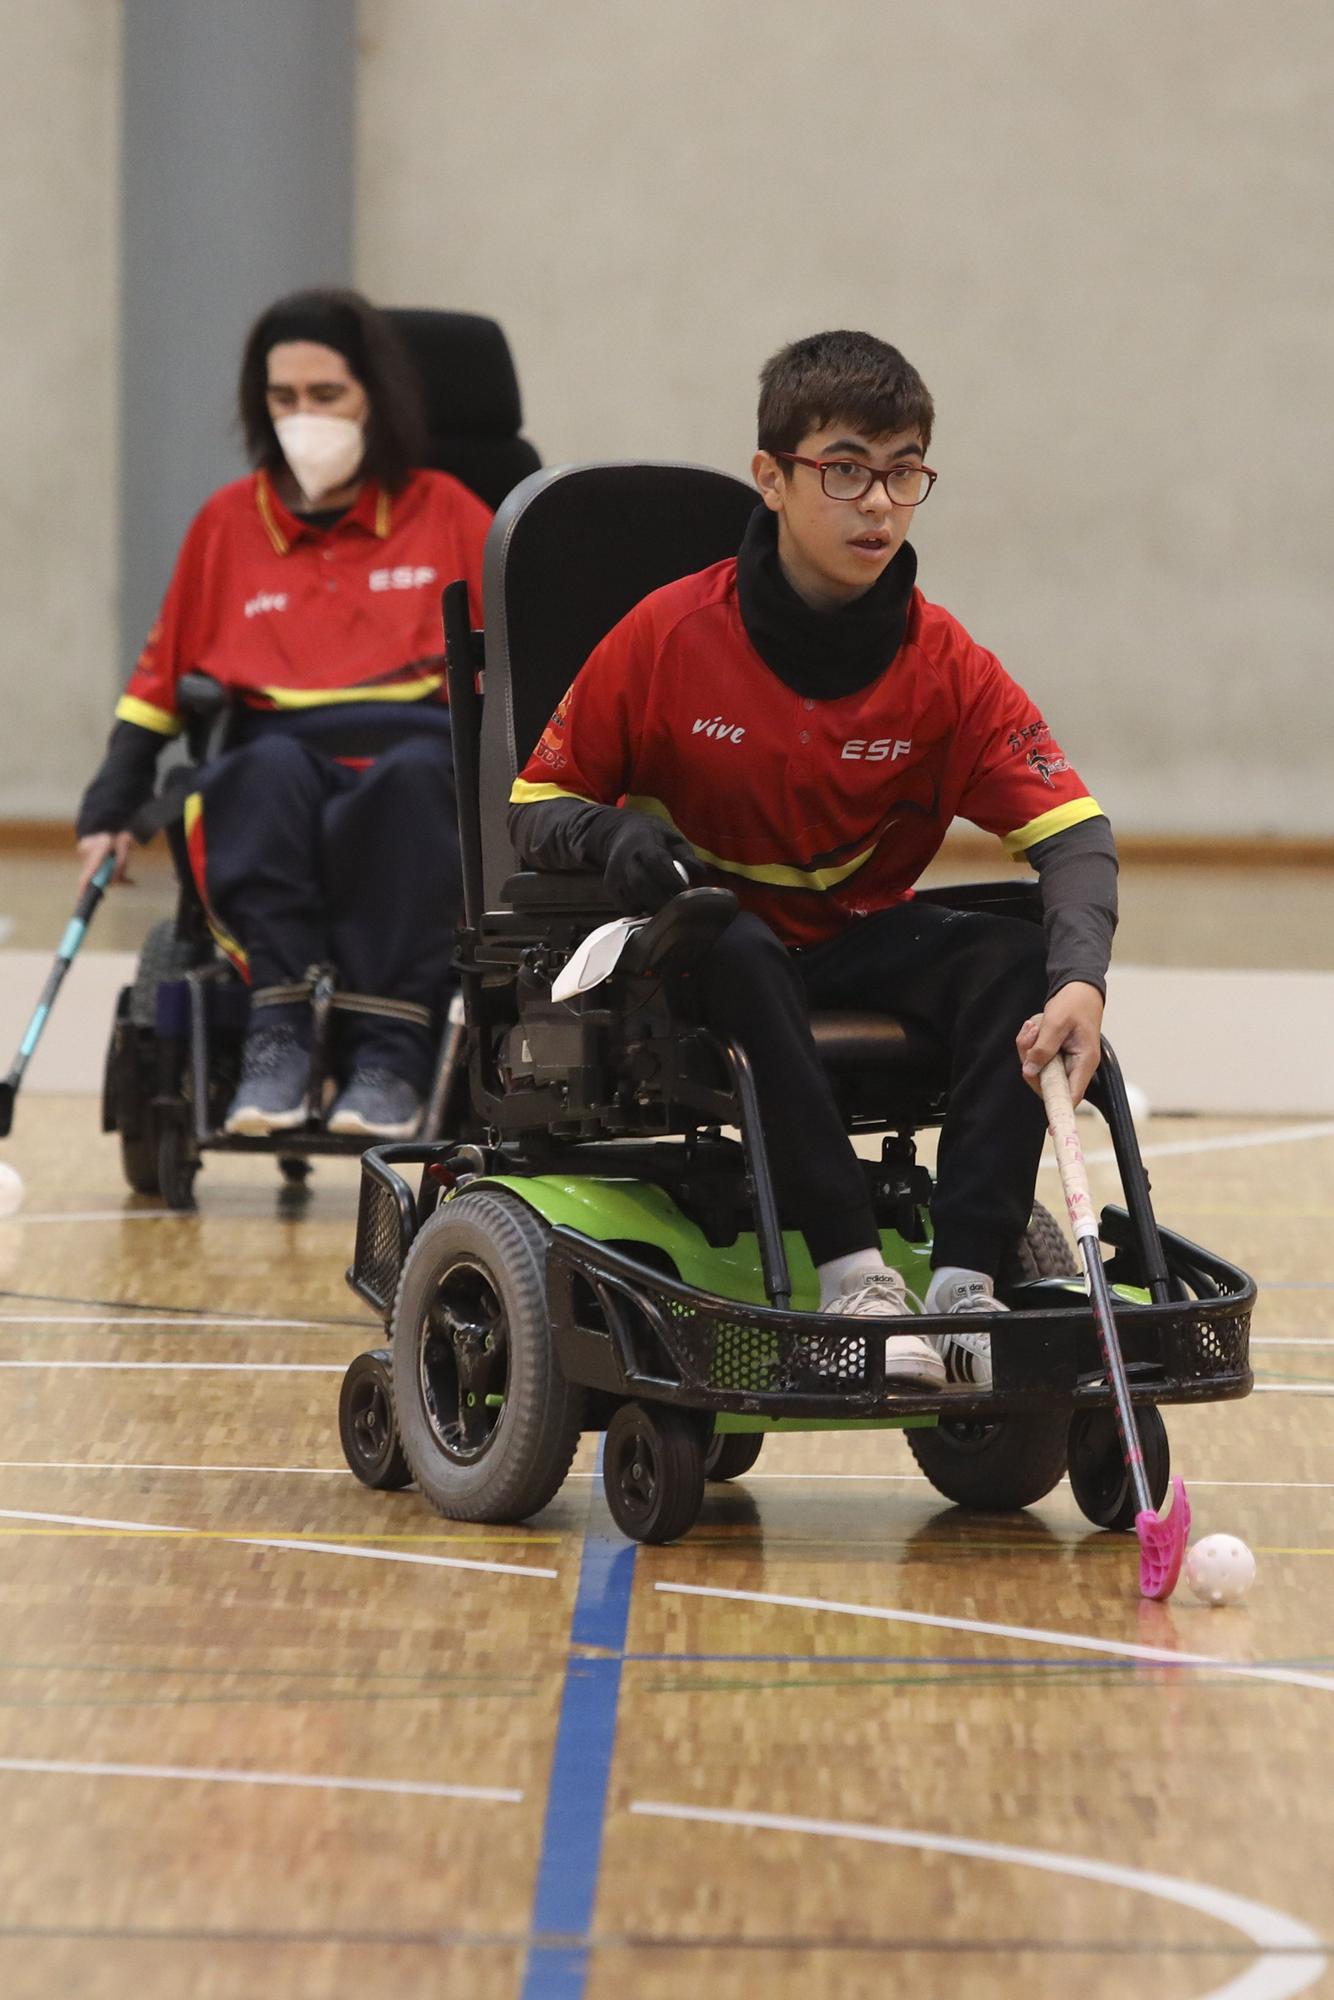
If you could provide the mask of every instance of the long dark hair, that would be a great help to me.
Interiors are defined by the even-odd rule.
[[[420,380],[413,360],[388,318],[353,290],[318,288],[294,293],[275,302],[255,321],[244,346],[238,389],[239,420],[251,462],[275,474],[285,463],[267,407],[267,357],[271,348],[282,341],[315,341],[339,352],[366,393],[369,405],[362,472],[393,493],[401,488],[424,455],[425,431]]]

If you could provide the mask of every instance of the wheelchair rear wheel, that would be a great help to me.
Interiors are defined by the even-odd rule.
[[[942,1419],[935,1429],[912,1429],[903,1433],[917,1464],[938,1492],[957,1504],[985,1511],[1009,1511],[1032,1505],[1054,1489],[1067,1469],[1068,1421],[1064,1415],[1039,1410],[1008,1415],[995,1421]],[[1012,1265],[1022,1279],[1077,1275],[1077,1268],[1069,1243],[1052,1214],[1036,1202],[1027,1231],[1016,1247]]]
[[[394,1415],[406,1460],[423,1494],[436,1510],[449,1518],[490,1522],[521,1521],[547,1505],[565,1480],[580,1434],[583,1397],[560,1373],[550,1339],[545,1292],[546,1225],[520,1200],[503,1190],[476,1189],[444,1202],[419,1229],[400,1277],[393,1315],[392,1388]]]

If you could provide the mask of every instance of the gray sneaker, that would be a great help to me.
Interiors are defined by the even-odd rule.
[[[252,1137],[292,1129],[305,1123],[309,1115],[310,1055],[293,1028],[285,1024],[252,1026],[243,1043],[240,1081],[224,1123],[225,1132]]]
[[[326,1128],[333,1134],[363,1138],[406,1140],[416,1135],[423,1112],[423,1100],[411,1084],[384,1067],[357,1067],[331,1109]]]
[[[984,1389],[992,1387],[991,1336],[981,1331],[961,1330],[956,1333],[930,1337],[942,1356],[949,1381]],[[949,1316],[1001,1312],[1009,1310],[995,1296],[991,1281],[969,1275],[942,1286],[931,1302],[931,1312]]]
[[[900,1273],[888,1268],[848,1277],[842,1293],[822,1309],[828,1315],[873,1318],[911,1316],[910,1294]],[[943,1387],[946,1379],[946,1364],[933,1344],[917,1334],[887,1335],[885,1342],[885,1380],[923,1388]]]

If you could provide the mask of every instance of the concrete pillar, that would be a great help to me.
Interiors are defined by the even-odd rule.
[[[120,680],[125,678],[157,610],[180,541],[195,510],[211,490],[244,468],[235,418],[235,385],[245,330],[272,298],[302,285],[351,281],[356,0],[125,0],[123,53]]]

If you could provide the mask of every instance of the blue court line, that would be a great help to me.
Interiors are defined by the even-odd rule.
[[[626,1541],[612,1526],[597,1482],[593,1489],[570,1633],[570,1648],[548,1788],[548,1798],[530,1925],[534,1941],[528,1951],[520,2000],[582,2000],[588,1967],[590,1933],[598,1885],[608,1783],[615,1742],[625,1643],[638,1544]],[[586,1657],[575,1648],[597,1649],[607,1657]]]

